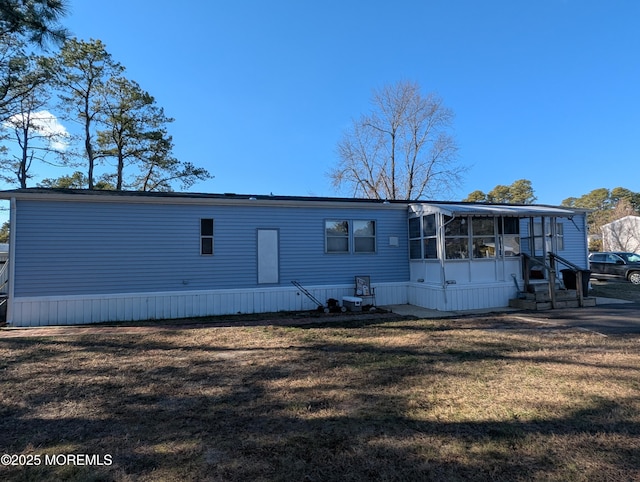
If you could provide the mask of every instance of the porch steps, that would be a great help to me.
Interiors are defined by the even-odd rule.
[[[535,311],[552,309],[552,305],[549,293],[548,283],[537,283],[529,285],[529,292],[525,293],[519,298],[509,300],[509,306],[513,308],[528,310],[535,310]],[[555,289],[556,308],[575,308],[579,307],[579,303],[576,290],[560,289]],[[583,297],[583,307],[589,307],[596,306],[596,300],[592,297]]]

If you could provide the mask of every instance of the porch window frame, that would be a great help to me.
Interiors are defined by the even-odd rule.
[[[444,242],[444,252],[442,258],[448,261],[467,261],[471,259],[470,244],[470,235],[469,224],[470,216],[455,216],[444,215],[442,218],[443,222],[442,227]],[[446,232],[452,229],[452,225],[455,221],[459,221],[458,229],[450,233]],[[457,257],[449,257],[449,252],[454,253],[460,253],[461,255]],[[454,246],[459,243],[460,249],[449,250],[450,246]],[[463,249],[466,245],[466,251]]]
[[[496,216],[470,216],[469,220],[471,228],[470,230],[471,244],[471,259],[476,260],[493,260],[498,258],[497,225]],[[476,246],[476,241],[480,241],[480,240],[492,242],[494,246],[493,255],[483,256],[477,256],[476,253],[479,252]],[[482,232],[480,233],[476,233],[476,227],[479,221],[490,220],[492,221],[492,234]]]

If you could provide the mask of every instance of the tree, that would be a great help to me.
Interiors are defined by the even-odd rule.
[[[153,115],[158,116],[157,109],[154,105],[155,101],[148,93],[142,90],[138,84],[123,77],[117,77],[109,80],[104,87],[105,109],[105,128],[97,133],[97,142],[102,156],[115,158],[116,162],[116,190],[122,190],[124,183],[124,173],[125,165],[143,157],[147,147],[145,130]],[[172,120],[165,118],[166,123]]]
[[[9,221],[5,221],[0,228],[0,243],[7,243],[9,242],[10,230],[9,232],[10,227],[10,223]]]
[[[197,167],[189,162],[182,162],[173,157],[172,152],[173,146],[172,137],[162,128],[148,133],[151,151],[147,153],[140,167],[140,174],[134,179],[133,188],[142,191],[172,191],[172,182],[180,181],[183,189],[189,189],[196,181],[211,178],[210,174],[206,169]]]
[[[573,196],[562,201],[563,206],[591,209],[587,215],[589,231],[592,234],[600,234],[602,226],[625,216],[632,214],[640,214],[638,207],[640,204],[640,193],[635,193],[625,188],[617,187],[611,190],[604,188],[595,189],[577,198]]]
[[[469,202],[486,202],[499,203],[522,204],[531,204],[536,201],[536,197],[530,181],[525,179],[519,179],[508,186],[504,185],[498,185],[486,194],[482,191],[478,190],[472,192],[462,201]]]
[[[335,189],[348,188],[354,196],[361,196],[374,199],[418,199],[447,194],[460,183],[461,178],[466,169],[455,164],[458,146],[449,132],[454,116],[452,111],[444,106],[443,101],[433,93],[423,95],[417,83],[404,81],[391,85],[386,85],[373,93],[371,112],[353,121],[351,127],[345,131],[337,145],[338,165],[328,174]]]
[[[88,185],[88,180],[85,174],[79,171],[75,171],[72,175],[64,175],[58,178],[48,178],[37,184],[38,187],[57,189],[86,189]],[[114,186],[106,178],[102,178],[96,182],[93,189],[100,190],[114,190]]]
[[[96,152],[95,139],[97,126],[104,120],[105,112],[104,86],[108,79],[119,76],[125,70],[120,64],[114,61],[100,40],[93,40],[86,42],[75,39],[69,39],[63,46],[58,56],[48,59],[47,65],[61,91],[60,96],[60,106],[66,114],[66,119],[76,122],[81,126],[83,147],[83,154],[87,162],[87,171],[88,189],[94,189],[94,169],[99,158]]]
[[[59,43],[66,39],[68,35],[67,30],[59,25],[59,20],[67,14],[67,2],[63,0],[1,0],[0,5],[0,36],[7,34],[18,34],[32,43],[42,46],[48,41]]]
[[[4,127],[12,132],[11,138],[18,148],[17,152],[3,163],[0,169],[5,172],[0,178],[9,183],[18,183],[21,188],[26,188],[28,179],[32,177],[30,171],[34,160],[55,165],[50,159],[52,152],[62,159],[68,135],[65,129],[58,123],[56,118],[46,109],[50,96],[46,84],[46,76],[36,65],[35,59],[32,59],[32,65],[22,81],[24,84],[33,83],[33,88],[17,102],[17,112],[5,121]]]
[[[487,196],[483,191],[479,190],[476,190],[472,192],[462,201],[465,202],[486,202],[487,200]]]
[[[631,214],[636,214],[640,213],[640,193],[633,192],[628,189],[620,187],[615,187],[617,188],[612,189],[610,195],[612,202],[617,205],[622,202],[627,204],[627,205],[636,212]]]
[[[511,184],[510,189],[510,202],[516,204],[533,204],[538,198],[534,195],[534,191],[532,187],[531,181],[524,179],[520,179]]]
[[[4,121],[16,112],[11,111],[10,106],[30,92],[29,86],[34,85],[21,82],[26,60],[28,56],[26,50],[28,45],[32,44],[38,47],[44,47],[48,40],[58,44],[67,37],[68,31],[59,25],[59,21],[67,12],[66,0],[1,0],[0,5],[0,121]]]
[[[183,163],[174,158],[172,153],[173,145],[172,139],[167,130],[167,125],[174,120],[166,116],[163,109],[156,105],[155,99],[147,92],[141,89],[137,83],[119,76],[107,82],[104,87],[105,110],[104,129],[98,132],[97,138],[101,156],[113,158],[116,162],[116,174],[108,177],[115,180],[115,189],[120,190],[125,186],[125,167],[131,167],[137,172],[126,186],[145,191],[154,190],[171,191],[173,182],[180,181],[183,187],[188,188],[198,180],[203,180],[211,177],[208,172],[189,163]]]

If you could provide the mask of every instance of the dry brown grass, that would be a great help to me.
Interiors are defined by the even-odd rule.
[[[93,335],[0,339],[0,453],[27,454],[111,454],[114,463],[107,467],[48,466],[0,468],[3,480],[264,480],[303,481],[414,480],[605,481],[640,480],[640,370],[639,337],[608,337],[571,330],[558,330],[516,322],[504,315],[491,318],[351,322],[329,325],[196,328],[139,335]]]

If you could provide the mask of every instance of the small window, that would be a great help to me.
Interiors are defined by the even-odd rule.
[[[349,222],[345,220],[329,220],[325,222],[326,252],[329,253],[349,253]]]
[[[425,259],[433,259],[437,258],[436,218],[434,214],[431,214],[423,216],[423,254]]]
[[[354,245],[354,251],[357,253],[375,253],[376,249],[376,228],[375,221],[363,221],[355,220],[353,223]]]
[[[409,243],[410,259],[422,259],[422,246],[421,244],[422,242],[420,224],[420,220],[419,216],[414,218],[410,218],[408,222],[409,232]]]
[[[213,245],[214,223],[214,219],[200,219],[200,249],[201,255],[213,255]]]
[[[564,224],[560,222],[557,222],[556,225],[557,248],[558,252],[564,250]]]

